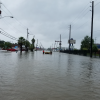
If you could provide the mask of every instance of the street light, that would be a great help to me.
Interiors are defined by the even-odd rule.
[[[12,16],[3,16],[5,17],[0,17],[1,20],[2,18],[6,17],[15,18]]]
[[[1,5],[2,3],[0,1],[0,19],[6,17],[14,18],[12,17],[14,16],[6,16],[2,17],[1,15],[2,13],[1,9]]]

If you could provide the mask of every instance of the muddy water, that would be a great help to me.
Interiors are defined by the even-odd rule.
[[[94,58],[92,59],[88,57],[79,56],[75,55],[64,54],[54,53],[51,55],[43,55],[41,51],[25,53],[24,51],[21,56],[20,53],[12,52],[0,51],[0,100],[100,100],[100,59]]]

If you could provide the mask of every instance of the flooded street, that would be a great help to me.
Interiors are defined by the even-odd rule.
[[[48,55],[44,54],[44,56],[41,51],[25,53],[24,51],[21,56],[19,51],[18,53],[15,52],[8,52],[0,51],[0,100],[100,100],[100,59],[95,58],[91,59],[92,58],[82,56],[65,54],[63,53],[53,52],[53,54],[52,55]]]

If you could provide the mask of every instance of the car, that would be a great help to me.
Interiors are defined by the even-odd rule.
[[[46,54],[52,54],[52,51],[46,50],[43,52]]]

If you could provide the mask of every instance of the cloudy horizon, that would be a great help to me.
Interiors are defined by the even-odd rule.
[[[68,47],[69,31],[69,25],[71,25],[71,39],[72,37],[75,41],[76,39],[76,45],[75,43],[74,47],[79,49],[82,40],[86,35],[90,36],[91,34],[91,10],[90,12],[91,8],[90,6],[93,5],[89,2],[92,0],[15,0],[17,1],[9,0],[1,0],[2,4],[1,5],[2,17],[5,16],[14,16],[14,18],[8,18],[8,17],[0,19],[0,28],[2,29],[11,35],[17,38],[18,38],[21,36],[23,36],[26,40],[27,34],[27,27],[29,30],[29,40],[31,43],[31,39],[35,36],[35,38],[36,42],[38,38],[38,45],[42,44],[44,48],[49,48],[50,46],[54,46],[55,40],[58,41],[60,40],[60,35],[61,33],[62,47]],[[98,0],[94,0],[94,30],[93,37],[96,43],[100,43],[100,38],[99,31],[100,33],[99,25],[100,27],[99,18],[100,16],[99,11],[100,1]],[[0,34],[0,40],[9,41],[14,42],[12,43],[18,42]]]

